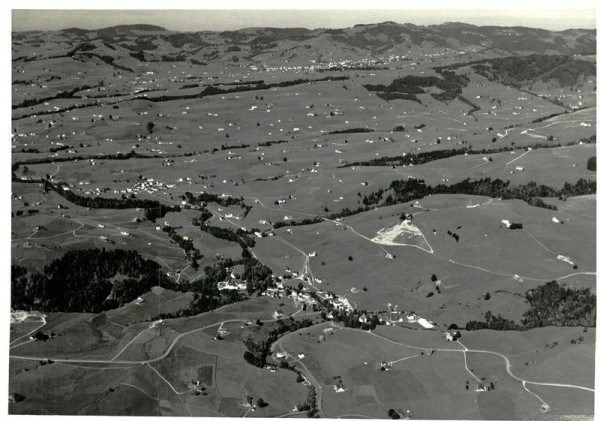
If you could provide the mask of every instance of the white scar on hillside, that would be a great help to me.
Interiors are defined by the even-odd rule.
[[[403,222],[390,228],[384,228],[378,231],[377,232],[377,236],[371,239],[371,241],[380,244],[392,246],[408,246],[415,247],[432,254],[435,253],[425,237],[418,227],[414,225],[408,220],[404,220]],[[406,240],[411,241],[417,237],[421,237],[428,249],[426,249],[418,245],[405,243],[399,241]]]

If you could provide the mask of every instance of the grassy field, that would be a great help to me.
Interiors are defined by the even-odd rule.
[[[431,333],[429,342],[425,342],[423,333],[399,328],[379,328],[375,332],[400,343],[389,342],[376,336],[366,342],[362,337],[367,334],[353,330],[339,330],[319,344],[316,339],[318,328],[289,336],[279,343],[289,354],[305,353],[301,361],[317,380],[319,386],[323,388],[323,409],[328,417],[337,417],[346,414],[384,414],[389,407],[409,409],[418,417],[433,418],[441,415],[440,408],[445,408],[444,416],[448,419],[520,419],[541,416],[539,399],[523,388],[521,383],[507,374],[504,361],[496,355],[468,351],[465,357],[456,343],[445,341],[439,333]],[[509,355],[514,372],[527,379],[553,382],[548,378],[541,380],[533,377],[531,371],[521,373],[521,356],[535,352],[535,358],[548,361],[545,371],[554,373],[562,384],[567,382],[566,374],[575,380],[580,375],[576,372],[570,374],[569,367],[558,367],[544,349],[522,351],[512,348],[511,332],[476,331],[464,333],[464,342],[475,349],[474,340],[500,344],[514,353]],[[568,389],[527,384],[527,388],[540,396],[550,407],[552,412],[572,409],[558,392]],[[590,392],[575,389],[567,395],[590,409]],[[486,392],[475,392],[475,386],[480,382],[487,385],[494,383],[494,389]],[[392,363],[390,371],[379,371],[379,363],[382,359]],[[335,393],[332,386],[341,382],[347,390],[343,393]],[[532,331],[539,336],[547,337],[549,333]],[[488,335],[495,335],[495,341],[489,341]],[[461,405],[447,405],[451,402],[461,402]],[[507,352],[503,348],[495,352]]]

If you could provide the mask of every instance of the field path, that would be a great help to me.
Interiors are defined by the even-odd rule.
[[[24,338],[27,338],[47,324],[45,317],[41,316],[40,316],[42,320],[41,321],[42,324],[34,329],[30,332],[21,336],[10,342],[10,345],[12,345],[16,342]],[[25,343],[30,343],[28,342],[24,342],[24,343],[16,345],[10,347],[10,349],[12,349]],[[38,323],[40,322],[39,320]]]

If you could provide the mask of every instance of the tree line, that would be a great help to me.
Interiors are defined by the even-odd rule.
[[[70,202],[76,205],[96,209],[118,209],[141,208],[145,209],[145,218],[155,223],[156,219],[164,217],[169,212],[180,212],[182,208],[178,205],[170,206],[162,204],[155,200],[132,198],[117,199],[113,198],[79,196],[69,189],[65,189],[66,185],[61,183],[54,184],[48,180],[43,180],[44,191],[47,192],[51,190],[56,192]]]
[[[469,179],[450,185],[441,184],[433,187],[425,184],[424,180],[417,179],[401,180],[394,180],[389,187],[394,191],[394,196],[388,195],[385,200],[386,205],[417,200],[429,195],[440,194],[459,194],[476,195],[500,198],[505,200],[510,199],[517,199],[522,200],[531,205],[556,210],[555,206],[546,204],[539,198],[552,197],[566,198],[566,197],[592,194],[596,193],[596,180],[579,179],[574,185],[567,182],[559,189],[543,185],[539,185],[533,181],[523,185],[511,187],[510,182],[497,179],[493,180],[489,177],[473,181]]]
[[[287,333],[290,333],[300,329],[312,326],[313,322],[309,319],[295,320],[290,319],[286,321],[282,320],[277,320],[276,327],[270,330],[263,329],[258,325],[253,334],[244,341],[247,350],[244,354],[244,359],[251,364],[263,369],[266,364],[266,360],[270,352],[271,345],[280,337]]]
[[[348,163],[337,168],[342,168],[354,166],[373,166],[402,165],[421,165],[432,161],[449,158],[455,156],[467,154],[491,154],[514,151],[515,150],[523,150],[529,148],[533,149],[562,147],[563,145],[559,143],[546,143],[544,144],[538,144],[522,146],[513,145],[500,148],[494,148],[472,149],[472,146],[460,148],[437,150],[414,153],[408,153],[398,156],[383,156],[367,161]],[[579,142],[586,143],[595,143],[597,137],[593,135],[589,138],[582,138],[577,142],[573,141],[566,144],[565,146],[572,146]]]

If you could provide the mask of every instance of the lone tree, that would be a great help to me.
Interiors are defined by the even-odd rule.
[[[592,156],[594,157],[590,157],[587,162],[587,169],[591,171],[596,171],[596,156]]]

